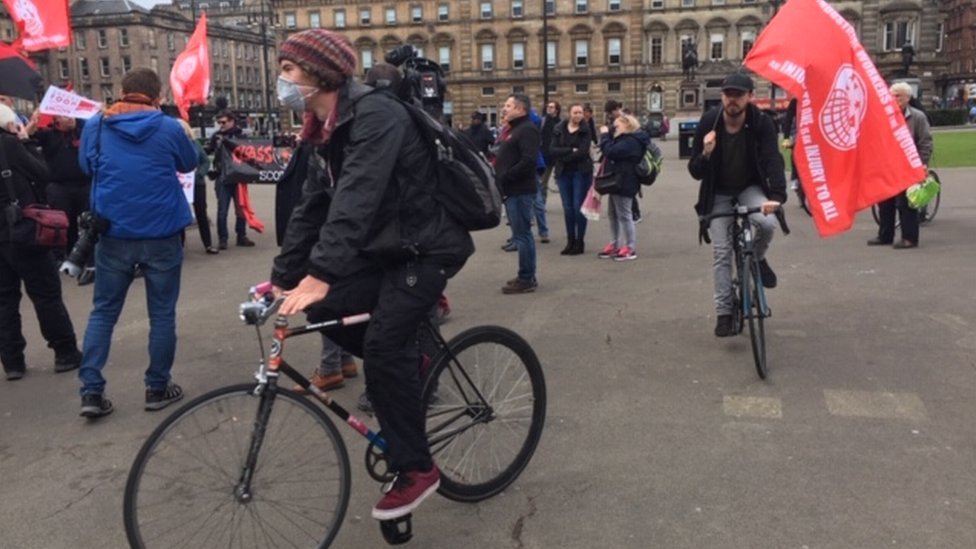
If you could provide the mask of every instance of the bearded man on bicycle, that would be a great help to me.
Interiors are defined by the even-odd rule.
[[[778,279],[765,258],[777,220],[768,216],[787,200],[783,160],[778,147],[778,134],[772,120],[751,103],[754,87],[752,79],[745,73],[737,72],[726,77],[722,84],[722,106],[706,112],[699,121],[688,166],[691,176],[701,181],[696,211],[700,215],[731,212],[736,205],[762,208],[762,213],[749,217],[756,226],[756,248],[764,288],[775,288]],[[734,336],[733,325],[732,258],[733,246],[729,229],[733,218],[726,217],[713,220],[708,230],[713,246],[714,299],[717,316],[715,331],[717,337]]]
[[[283,105],[304,115],[301,140],[314,146],[300,203],[292,213],[272,275],[275,292],[286,296],[279,313],[288,315],[307,310],[310,322],[370,311],[371,319],[364,329],[348,328],[329,335],[337,344],[364,359],[368,395],[374,407],[397,479],[371,513],[377,520],[392,520],[408,514],[439,487],[440,475],[431,457],[425,432],[425,411],[421,400],[420,359],[416,332],[444,291],[448,278],[457,273],[475,249],[469,234],[434,199],[435,161],[405,107],[394,97],[353,81],[357,52],[345,37],[320,28],[292,34],[279,48],[278,96]]]

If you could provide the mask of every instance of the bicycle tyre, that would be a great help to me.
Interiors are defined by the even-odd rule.
[[[317,406],[290,391],[276,390],[253,475],[251,499],[244,504],[234,495],[256,426],[262,397],[254,396],[255,384],[242,384],[217,389],[200,396],[174,412],[155,429],[140,449],[130,470],[124,494],[124,523],[130,547],[267,547],[300,546],[328,547],[338,533],[349,502],[351,470],[345,445],[333,422]],[[325,436],[317,435],[316,425]]]
[[[442,351],[434,362],[424,388],[423,398],[427,405],[427,431],[433,457],[441,472],[440,493],[446,498],[461,502],[477,502],[498,494],[514,482],[530,461],[541,437],[546,413],[546,390],[542,368],[531,346],[515,332],[498,326],[480,326],[466,330],[450,340],[447,345],[451,352]],[[474,463],[482,456],[486,463]]]
[[[747,315],[753,356],[757,372],[760,378],[765,380],[768,374],[768,370],[765,341],[764,323],[765,313],[763,304],[761,275],[757,264],[751,259],[746,262],[747,268],[752,270],[751,276],[748,277],[749,282],[746,288],[750,293],[749,298],[748,310],[742,312]]]
[[[927,224],[933,221],[938,211],[941,198],[941,182],[937,174],[934,170],[930,170],[929,173],[936,181],[940,183],[940,190],[930,202],[920,210],[919,214],[920,218],[919,220],[920,224]]]
[[[797,197],[800,207],[808,216],[812,217],[812,213],[809,206],[809,202],[803,189],[802,186],[799,186],[795,189],[795,193]],[[797,182],[798,185],[801,185],[801,182]]]

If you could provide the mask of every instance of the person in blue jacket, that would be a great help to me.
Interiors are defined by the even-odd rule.
[[[144,272],[149,322],[149,365],[145,373],[145,410],[159,410],[183,397],[182,389],[170,380],[176,346],[175,310],[179,294],[182,262],[181,231],[192,222],[190,207],[182,191],[176,172],[192,172],[197,166],[197,152],[178,121],[160,112],[161,83],[157,74],[150,69],[136,68],[126,74],[122,82],[122,98],[104,112],[92,118],[82,132],[79,160],[82,170],[92,176],[91,211],[99,220],[95,225],[99,236],[95,251],[96,273],[92,309],[85,334],[79,373],[82,400],[81,415],[92,419],[112,413],[112,404],[104,395],[106,382],[101,372],[108,359],[112,334],[137,268]]]

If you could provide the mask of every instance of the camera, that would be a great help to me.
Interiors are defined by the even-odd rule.
[[[82,272],[86,264],[91,258],[99,235],[108,231],[110,224],[107,219],[101,218],[91,211],[87,211],[80,214],[78,218],[78,239],[66,259],[59,268],[59,272],[72,277],[78,277]]]
[[[407,44],[390,50],[385,56],[385,61],[393,66],[403,67],[404,77],[398,95],[419,100],[424,109],[435,118],[442,118],[443,102],[446,91],[446,82],[442,67],[437,63],[429,59],[418,57],[416,49],[411,45]]]

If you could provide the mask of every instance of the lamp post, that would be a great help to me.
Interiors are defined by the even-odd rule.
[[[274,87],[270,80],[269,50],[270,46],[268,36],[269,26],[272,30],[275,24],[274,20],[275,16],[272,5],[264,1],[259,2],[260,10],[257,22],[261,35],[262,57],[263,62],[262,71],[262,89],[264,112],[265,117],[264,130],[265,135],[273,137],[275,129],[272,118],[272,101],[271,92]],[[267,6],[270,11],[265,11]],[[248,21],[252,24],[255,21]],[[268,23],[270,17],[271,24]],[[251,17],[249,13],[249,20]]]

